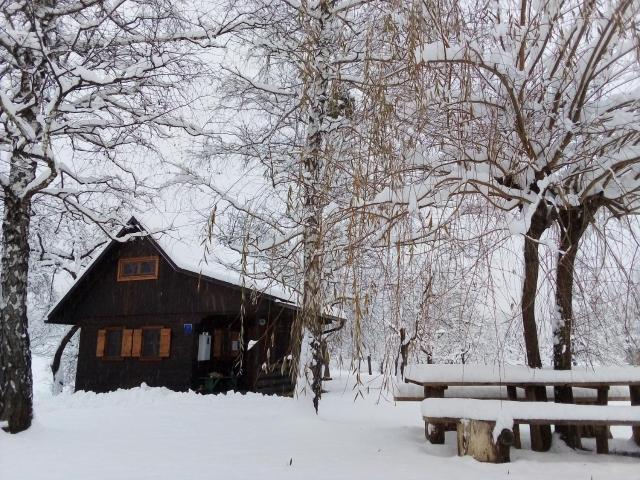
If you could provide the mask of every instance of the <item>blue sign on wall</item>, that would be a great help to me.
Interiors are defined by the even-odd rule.
[[[188,324],[183,324],[183,330],[185,335],[189,335],[192,334],[193,329],[193,325],[190,323],[186,323]]]

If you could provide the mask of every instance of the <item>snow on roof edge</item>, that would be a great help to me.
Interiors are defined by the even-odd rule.
[[[176,227],[153,229],[134,215],[128,220],[127,225],[136,226],[146,233],[145,237],[149,238],[157,249],[165,256],[174,269],[240,288],[245,288],[256,291],[269,296],[279,303],[286,307],[294,307],[299,308],[296,292],[283,285],[274,286],[275,280],[264,285],[260,285],[253,279],[245,277],[243,282],[242,274],[232,270],[217,262],[207,262],[204,255],[186,255],[193,247],[177,239],[171,239],[161,236],[163,232]],[[46,323],[50,321],[51,316],[80,283],[86,274],[90,271],[117,239],[113,238],[97,251],[95,257],[78,273],[77,277],[49,310],[46,315]],[[114,236],[121,235],[126,226]]]

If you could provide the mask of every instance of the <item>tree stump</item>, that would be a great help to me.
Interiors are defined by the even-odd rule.
[[[505,463],[510,461],[510,447],[514,442],[514,436],[511,430],[503,429],[495,442],[493,432],[496,423],[491,421],[467,420],[462,420],[458,423],[457,430],[457,443],[459,456],[469,455],[478,461],[492,463]]]

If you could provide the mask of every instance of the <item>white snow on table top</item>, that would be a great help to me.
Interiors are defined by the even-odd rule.
[[[528,402],[493,400],[428,398],[422,401],[421,408],[423,417],[438,418],[455,418],[494,421],[507,417],[519,420],[546,420],[627,422],[628,421],[640,423],[640,407],[634,406],[582,405],[566,404],[547,402]]]
[[[626,366],[586,367],[576,367],[572,370],[533,369],[525,366],[468,364],[464,365],[450,364],[441,365],[425,364],[416,364],[405,367],[405,380],[412,383],[438,385],[454,385],[459,384],[474,385],[545,384],[549,385],[558,384],[580,384],[591,385],[600,383],[614,385],[640,384],[640,367]]]
[[[503,385],[501,386],[456,386],[448,387],[444,392],[444,398],[464,398],[487,399],[508,399],[507,387]],[[394,397],[397,399],[411,399],[420,400],[424,399],[424,388],[418,385],[409,383],[400,383],[394,387]],[[629,389],[625,386],[614,386],[609,388],[608,397],[610,401],[627,401],[629,398]],[[574,399],[578,400],[583,399],[591,399],[595,400],[598,392],[594,389],[574,387],[572,390]],[[550,400],[554,398],[554,387],[546,387],[547,392],[547,396]],[[525,398],[525,391],[521,388],[517,388],[517,396],[520,400]]]
[[[498,399],[503,398],[508,399],[506,386],[479,386],[477,387],[451,387],[446,389],[444,393],[445,398],[479,398]],[[395,386],[394,391],[394,397],[399,398],[407,398],[424,399],[424,388],[418,385],[407,383],[402,383]],[[522,395],[522,390],[518,393]]]

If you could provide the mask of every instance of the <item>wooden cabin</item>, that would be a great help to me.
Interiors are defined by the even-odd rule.
[[[294,389],[288,374],[287,362],[291,357],[290,330],[298,309],[287,297],[244,288],[229,275],[221,275],[195,259],[201,254],[184,245],[179,253],[170,242],[166,247],[156,234],[150,234],[134,217],[120,234],[132,236],[128,241],[111,241],[50,312],[47,323],[80,325],[80,339],[75,389],[102,392],[142,385],[161,386],[180,391],[191,389],[206,392],[234,389],[267,393],[288,394]]]

